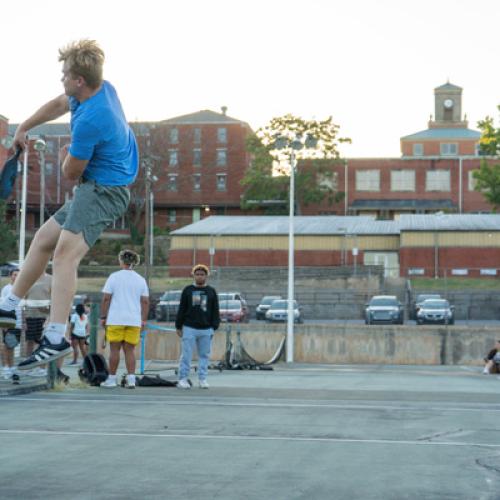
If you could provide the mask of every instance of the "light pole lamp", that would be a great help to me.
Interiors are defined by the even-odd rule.
[[[297,161],[296,155],[298,150],[307,149],[312,149],[316,147],[317,143],[317,139],[308,134],[304,137],[303,135],[296,135],[292,138],[282,136],[278,136],[274,143],[274,149],[288,154],[290,159],[290,177],[289,198],[288,255],[288,281],[287,304],[287,325],[286,348],[286,362],[291,364],[294,360],[294,256],[294,224],[295,202],[295,172]]]

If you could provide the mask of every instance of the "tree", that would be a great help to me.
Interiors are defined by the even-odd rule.
[[[481,159],[480,167],[477,171],[473,172],[473,176],[476,182],[475,186],[475,190],[481,192],[485,198],[493,207],[494,212],[500,205],[500,164],[489,164],[485,158]],[[480,146],[480,154],[497,157],[500,153],[500,128],[495,128],[494,121],[492,117],[487,116],[484,120],[478,122],[478,127],[481,131]],[[497,107],[500,112],[500,105]]]
[[[295,175],[296,193],[296,211],[300,214],[300,207],[315,203],[327,202],[329,205],[344,198],[344,193],[336,190],[332,166],[340,160],[339,143],[352,142],[347,138],[338,138],[339,126],[333,123],[332,116],[322,121],[303,119],[290,114],[284,116],[273,118],[269,124],[248,137],[246,147],[252,158],[252,162],[241,182],[245,189],[241,203],[242,209],[257,209],[264,208],[266,213],[288,213],[289,179],[286,174],[289,167],[289,151],[279,153],[275,149],[275,141],[280,136],[290,142],[297,137],[313,136],[318,142],[317,147],[307,147],[296,152],[298,162]]]
[[[0,233],[2,236],[0,239],[0,261],[5,262],[3,261],[11,260],[16,257],[17,238],[12,224],[6,220],[6,203],[4,200],[0,200]]]

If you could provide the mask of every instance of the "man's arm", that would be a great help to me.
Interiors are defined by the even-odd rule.
[[[61,148],[59,155],[60,160],[62,165],[61,169],[62,169],[63,176],[70,180],[76,180],[80,178],[84,171],[88,163],[88,160],[84,160],[78,159],[73,156],[68,152],[70,145],[68,144]]]
[[[48,102],[41,107],[31,116],[18,126],[14,138],[14,148],[19,147],[24,150],[26,146],[26,138],[29,130],[37,126],[60,117],[69,111],[69,106],[68,97],[64,94],[63,94]]]
[[[141,306],[141,316],[142,328],[144,328],[146,324],[148,318],[149,312],[149,297],[147,296],[141,296],[140,300]]]
[[[109,307],[111,302],[112,294],[104,293],[103,294],[101,304],[101,324],[104,326],[106,323],[107,316],[109,311]]]

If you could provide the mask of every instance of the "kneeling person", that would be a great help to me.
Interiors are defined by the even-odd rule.
[[[135,346],[139,343],[141,328],[145,327],[149,310],[149,291],[145,279],[134,271],[133,267],[139,264],[139,256],[131,250],[122,250],[119,255],[119,262],[121,270],[113,273],[109,276],[104,286],[101,307],[101,324],[106,327],[106,338],[110,345],[109,370],[109,377],[99,386],[109,388],[117,387],[116,374],[120,359],[120,350],[123,348],[127,373],[126,387],[135,389]]]

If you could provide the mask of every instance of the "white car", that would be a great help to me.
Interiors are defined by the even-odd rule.
[[[269,309],[265,314],[266,321],[271,322],[286,322],[288,317],[288,301],[284,299],[273,301]],[[294,322],[299,323],[303,323],[303,318],[301,310],[296,300],[294,300],[293,308],[294,318]]]

